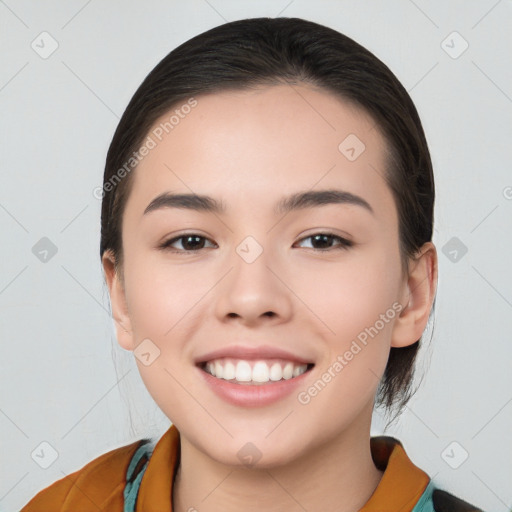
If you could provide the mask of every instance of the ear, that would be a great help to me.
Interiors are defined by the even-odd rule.
[[[438,264],[436,248],[432,242],[427,242],[419,250],[416,257],[410,261],[408,275],[405,280],[400,302],[404,306],[395,322],[393,330],[391,347],[402,347],[411,345],[421,338],[427,324],[437,288]]]
[[[130,351],[134,350],[135,346],[132,334],[132,328],[127,306],[124,283],[120,280],[119,272],[115,270],[115,259],[110,250],[104,252],[102,259],[102,263],[109,291],[112,310],[112,316],[115,323],[116,335],[118,342],[122,348]]]

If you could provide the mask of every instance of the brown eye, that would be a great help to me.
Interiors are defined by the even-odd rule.
[[[160,246],[161,249],[177,253],[196,252],[206,248],[205,243],[211,241],[205,237],[195,233],[191,233],[178,236],[164,242]],[[332,233],[318,233],[304,238],[298,243],[308,240],[312,240],[311,248],[317,251],[326,252],[335,249],[346,249],[353,246],[353,242]],[[177,243],[181,243],[181,248],[177,247],[173,247]]]
[[[352,246],[353,242],[341,237],[331,233],[317,233],[304,238],[298,242],[311,239],[312,241],[312,249],[320,251],[327,251],[333,249],[345,249]],[[339,243],[333,246],[332,244],[337,241]]]
[[[178,237],[173,238],[163,243],[159,248],[169,250],[172,252],[195,252],[205,248],[205,243],[208,239],[200,235],[192,233],[194,234],[189,234],[181,235]],[[181,242],[182,249],[172,247],[176,242]]]

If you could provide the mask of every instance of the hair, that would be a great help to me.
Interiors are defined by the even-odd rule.
[[[132,187],[134,172],[120,173],[132,156],[140,147],[155,122],[174,107],[196,96],[230,89],[239,90],[282,84],[305,84],[324,91],[360,108],[372,117],[385,141],[387,149],[386,181],[392,192],[398,213],[400,256],[403,270],[408,268],[408,263],[417,253],[421,246],[432,239],[434,198],[435,194],[433,172],[429,151],[420,118],[410,96],[391,70],[372,53],[347,36],[323,25],[297,18],[245,18],[218,26],[188,40],[166,55],[147,76],[132,97],[118,124],[106,157],[101,215],[100,256],[110,250],[116,269],[123,284],[122,222],[124,209]],[[421,339],[403,348],[391,347],[387,364],[376,395],[376,407],[384,406],[388,412],[396,406],[398,416],[412,395],[411,390],[415,362]]]

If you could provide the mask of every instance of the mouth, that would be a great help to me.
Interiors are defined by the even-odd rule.
[[[282,359],[254,359],[218,358],[197,363],[197,365],[201,370],[215,378],[235,384],[256,386],[267,385],[287,380],[292,380],[310,371],[314,367],[314,363],[299,363]]]

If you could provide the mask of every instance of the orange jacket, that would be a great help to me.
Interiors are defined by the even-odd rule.
[[[151,451],[149,440],[144,439],[102,455],[75,472],[59,480],[41,491],[23,508],[20,512],[96,512],[100,511],[117,512],[172,512],[172,485],[179,462],[180,446],[178,429],[172,425]],[[377,468],[384,471],[383,477],[369,500],[360,512],[399,511],[404,512],[478,512],[482,511],[446,492],[436,489],[427,474],[412,463],[398,440],[388,436],[370,437],[372,457]],[[125,496],[130,504],[125,505]]]

